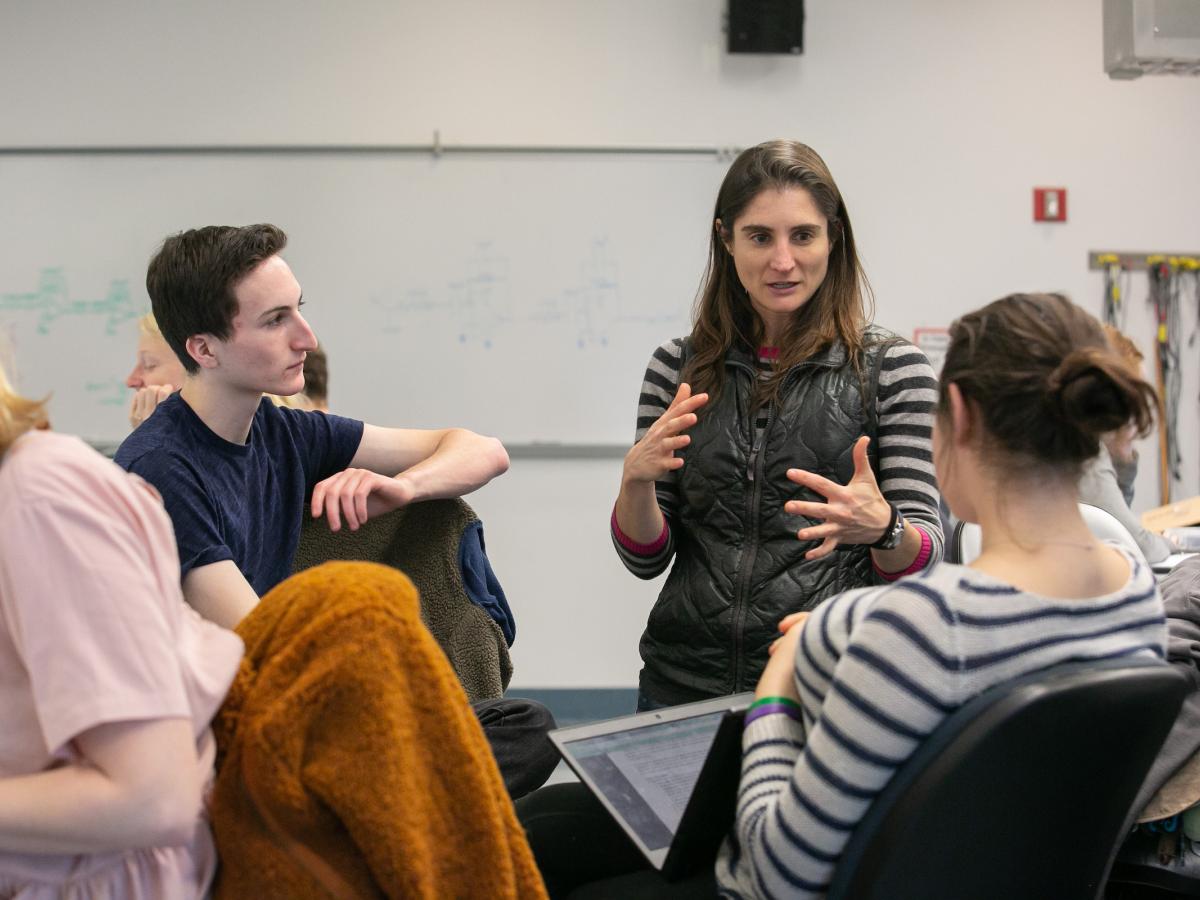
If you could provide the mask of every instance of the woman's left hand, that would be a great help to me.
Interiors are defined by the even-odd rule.
[[[859,437],[853,449],[854,474],[846,485],[841,485],[814,473],[798,469],[788,469],[787,476],[790,481],[824,496],[827,502],[792,500],[784,504],[785,513],[821,520],[819,524],[800,529],[796,536],[801,540],[822,540],[821,544],[805,554],[806,559],[819,559],[834,551],[839,544],[872,544],[881,538],[891,519],[890,505],[881,493],[868,459],[867,450],[870,437]]]
[[[770,657],[756,688],[756,698],[769,697],[786,697],[799,702],[800,698],[795,686],[795,659],[798,645],[804,622],[809,615],[805,612],[790,615],[780,622],[779,628],[783,635],[772,643],[769,649]]]

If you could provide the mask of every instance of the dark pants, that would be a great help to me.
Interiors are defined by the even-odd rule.
[[[662,702],[651,696],[643,689],[639,689],[637,697],[637,701],[636,712],[643,712],[666,708],[674,704]]]
[[[551,897],[555,900],[601,900],[608,897],[627,900],[696,900],[716,897],[715,873],[712,865],[679,882],[668,882],[650,864],[585,785],[575,782],[546,786],[517,802],[516,809]]]
[[[548,736],[548,731],[556,727],[552,714],[545,706],[535,701],[517,698],[501,698],[471,704],[483,729],[509,793],[514,800],[542,786],[557,766],[560,756]]]

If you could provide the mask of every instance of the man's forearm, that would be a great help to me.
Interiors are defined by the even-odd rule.
[[[481,487],[509,468],[508,454],[498,439],[479,435],[462,429],[450,429],[443,435],[435,450],[430,456],[395,477],[406,482],[411,502],[432,499],[462,496]]]

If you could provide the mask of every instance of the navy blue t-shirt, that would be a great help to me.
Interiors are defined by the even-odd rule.
[[[210,430],[176,392],[158,406],[152,415],[121,444],[114,458],[117,464],[149,481],[160,493],[174,526],[183,577],[194,568],[232,559],[260,597],[290,574],[307,500],[315,484],[347,467],[357,451],[363,432],[363,422],[339,416],[277,407],[265,396],[256,412],[245,446],[228,442]]]

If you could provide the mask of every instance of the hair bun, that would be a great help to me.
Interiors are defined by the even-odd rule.
[[[1113,431],[1128,423],[1135,414],[1127,392],[1120,383],[1129,377],[1123,373],[1114,370],[1117,363],[1111,352],[1100,348],[1089,347],[1072,350],[1050,374],[1047,380],[1047,392],[1066,420],[1084,433],[1097,435]]]

